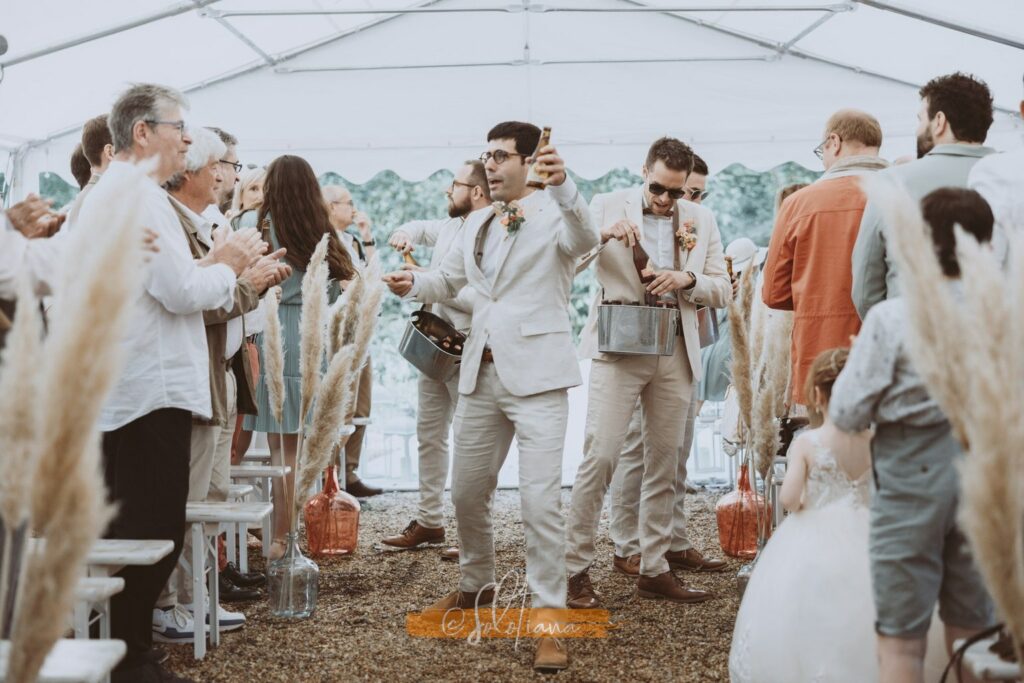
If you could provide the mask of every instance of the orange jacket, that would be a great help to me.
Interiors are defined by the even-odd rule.
[[[849,337],[858,333],[861,321],[852,301],[852,255],[866,201],[857,177],[852,175],[816,182],[788,197],[780,209],[772,235],[764,271],[763,299],[768,308],[795,311],[792,338],[792,398],[796,404],[806,405],[809,397],[804,397],[804,384],[812,362],[823,351],[837,347],[849,347]]]

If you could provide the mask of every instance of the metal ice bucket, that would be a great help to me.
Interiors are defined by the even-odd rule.
[[[678,310],[673,308],[612,304],[600,304],[598,314],[598,335],[599,351],[603,353],[638,355],[655,355],[672,356],[676,343]]]
[[[719,340],[720,335],[717,311],[706,306],[698,307],[696,312],[697,318],[700,347],[703,348],[710,346]]]
[[[450,335],[465,341],[465,337],[443,319],[425,310],[418,310],[412,314],[398,346],[399,353],[426,376],[445,383],[455,375],[461,362],[461,356],[442,349],[431,337],[435,338],[439,341]]]

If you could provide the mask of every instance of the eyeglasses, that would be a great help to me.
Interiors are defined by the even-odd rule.
[[[219,163],[225,164],[233,167],[236,173],[240,173],[243,167],[243,165],[239,162],[232,162],[224,159],[220,159]]]
[[[484,163],[486,163],[493,158],[496,164],[501,165],[512,156],[516,156],[525,158],[527,155],[520,154],[499,149],[492,151],[485,152],[478,158]]]
[[[702,201],[708,197],[709,193],[708,189],[703,191],[698,188],[693,188],[685,190],[686,196],[689,200],[694,201],[698,199],[698,198]]]
[[[824,152],[825,148],[833,134],[837,136],[836,137],[841,143],[843,139],[836,134],[830,133],[816,148],[812,151],[819,160],[823,160]]]
[[[648,189],[652,195],[657,196],[667,193],[671,199],[676,200],[686,197],[687,191],[685,188],[668,188],[656,182],[653,182],[648,185]]]
[[[167,120],[144,120],[144,122],[152,126],[161,125],[167,125],[172,126],[178,129],[180,135],[183,137],[185,132],[186,124],[184,120],[169,121]]]
[[[453,180],[449,188],[449,192],[454,192],[456,186],[466,187],[467,189],[471,189],[476,186],[474,184],[457,181]]]

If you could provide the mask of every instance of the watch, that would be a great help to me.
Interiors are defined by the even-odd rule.
[[[367,240],[361,240],[361,244],[364,246],[369,247],[376,247],[376,242],[374,237],[373,239]]]
[[[695,274],[691,271],[685,271],[685,273],[691,277],[691,283],[682,289],[687,290],[693,289],[696,283],[696,278]]]

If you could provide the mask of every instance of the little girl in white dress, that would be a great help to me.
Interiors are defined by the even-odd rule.
[[[868,548],[868,513],[870,473],[870,432],[853,435],[843,433],[829,421],[827,406],[833,384],[846,361],[847,349],[834,349],[818,355],[812,366],[805,395],[812,399],[812,419],[824,421],[818,427],[799,434],[788,451],[787,471],[781,491],[782,503],[790,513],[769,540],[757,561],[737,616],[729,661],[732,683],[870,683],[878,680],[876,655],[875,612],[870,582]]]

